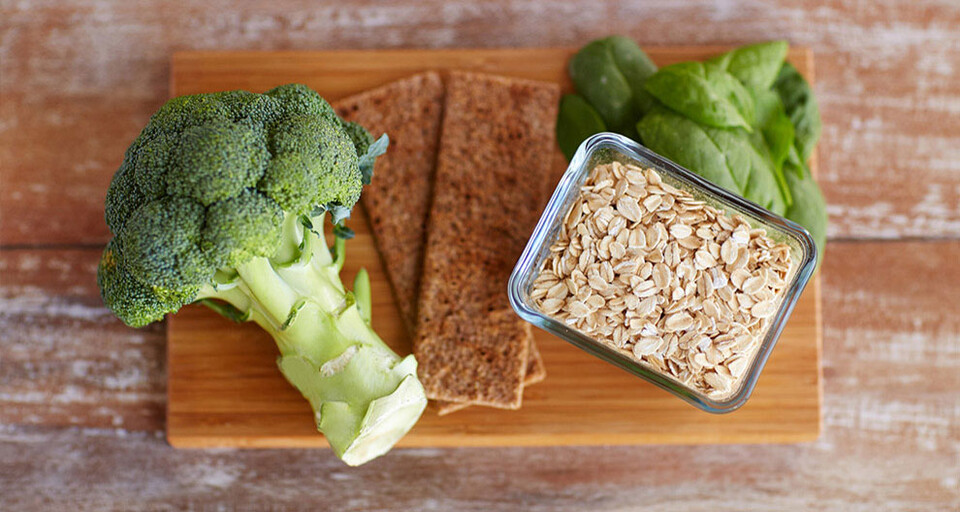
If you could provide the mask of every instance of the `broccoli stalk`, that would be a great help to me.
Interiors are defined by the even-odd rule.
[[[371,176],[374,159],[386,150],[386,135],[376,142],[362,126],[342,122],[324,99],[305,86],[292,84],[260,94],[238,91],[178,97],[161,107],[128,150],[106,194],[106,222],[114,236],[105,249],[97,274],[103,300],[126,324],[138,328],[197,300],[235,321],[254,321],[277,341],[280,372],[311,402],[317,426],[340,458],[354,466],[387,452],[415,423],[426,406],[425,392],[417,378],[415,357],[400,358],[387,347],[370,326],[370,279],[361,271],[351,293],[340,281],[346,239],[353,233],[343,224]],[[328,248],[321,232],[328,213],[334,226],[335,244]]]
[[[347,291],[338,276],[345,255],[342,250],[328,251],[322,236],[306,226],[322,225],[323,215],[304,222],[292,215],[285,220],[282,236],[288,246],[296,247],[296,251],[279,259],[256,257],[236,267],[232,276],[221,272],[218,281],[204,286],[197,296],[231,319],[254,321],[274,338],[280,351],[278,366],[288,381],[306,397],[313,409],[318,430],[324,434],[335,451],[347,464],[356,465],[383,454],[410,429],[425,408],[423,389],[416,376],[416,362],[412,355],[401,359],[389,349],[373,330],[365,316],[369,311],[369,287]],[[209,303],[209,298],[229,303],[231,310],[217,303]]]

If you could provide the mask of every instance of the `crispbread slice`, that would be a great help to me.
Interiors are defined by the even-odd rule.
[[[431,199],[433,177],[442,116],[444,88],[440,75],[435,72],[426,72],[393,82],[375,89],[336,102],[335,107],[342,119],[359,123],[377,137],[384,133],[390,135],[389,151],[377,160],[374,178],[363,190],[361,201],[368,215],[373,233],[408,332],[414,332],[427,216]]]
[[[554,127],[560,88],[554,84],[452,71],[447,82],[445,110],[424,261],[414,352],[419,362],[419,373],[429,398],[515,409],[520,406],[532,331],[512,310],[506,298],[506,282],[537,220],[545,191],[550,184]]]
[[[362,201],[370,219],[372,229],[402,316],[409,333],[414,334],[426,221],[431,195],[437,143],[439,138],[444,90],[439,74],[426,71],[335,102],[335,107],[339,115],[346,120],[360,123],[378,137],[383,133],[391,134],[391,146],[387,154],[378,159],[375,178],[364,190]],[[535,344],[531,342],[525,386],[542,381],[547,376],[542,358]],[[436,403],[442,414],[467,407],[469,403],[441,402]]]
[[[536,344],[531,337],[529,346],[529,350],[526,373],[524,380],[524,389],[529,386],[543,381],[546,376],[546,369],[542,357]],[[469,402],[434,401],[438,412],[441,416],[467,408],[473,405]]]

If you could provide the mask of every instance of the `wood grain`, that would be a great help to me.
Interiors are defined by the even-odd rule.
[[[101,249],[51,251],[23,250],[0,250],[0,424],[77,425],[102,428],[154,429],[163,422],[165,396],[165,366],[162,324],[135,331],[119,324],[100,299],[95,277]]]
[[[960,35],[960,9],[948,0],[918,2],[886,0],[864,4],[824,0],[764,2],[742,5],[734,1],[688,0],[668,7],[636,2],[519,1],[455,2],[413,0],[337,2],[292,1],[277,5],[259,0],[242,9],[225,0],[185,3],[175,10],[153,0],[135,2],[38,0],[0,4],[0,162],[0,243],[9,246],[61,243],[104,244],[109,237],[101,215],[104,191],[126,148],[152,113],[168,96],[168,57],[174,50],[213,49],[301,50],[369,48],[518,47],[577,46],[592,38],[616,32],[632,36],[642,45],[736,44],[779,38],[814,49],[821,77],[816,88],[824,120],[822,183],[830,206],[832,238],[960,237],[960,193],[955,186],[960,167]]]
[[[165,443],[160,413],[141,421],[133,405],[162,401],[146,392],[115,411],[123,420],[116,425],[89,411],[89,403],[114,401],[121,390],[102,384],[117,375],[117,367],[92,364],[84,382],[86,399],[60,396],[63,389],[76,379],[70,364],[50,364],[42,373],[35,370],[47,355],[38,349],[29,357],[30,345],[44,339],[61,339],[64,349],[89,345],[91,353],[121,354],[117,341],[161,352],[165,344],[158,332],[126,329],[100,305],[91,284],[98,251],[79,251],[68,265],[56,250],[5,251],[0,259],[3,277],[24,265],[37,270],[0,281],[0,332],[6,333],[0,348],[0,499],[8,510],[161,510],[252,509],[315,510],[335,501],[342,510],[529,510],[533,511],[632,510],[650,507],[670,511],[896,510],[927,511],[955,510],[960,503],[956,477],[960,455],[960,408],[956,392],[960,387],[960,318],[956,314],[960,273],[959,242],[884,242],[880,243],[831,243],[824,267],[824,433],[816,442],[793,445],[751,445],[447,449],[400,448],[374,463],[360,468],[344,468],[328,450],[173,450]],[[17,396],[29,393],[48,406],[21,413]],[[150,387],[163,391],[163,372],[149,374]],[[875,268],[864,261],[895,271],[878,280]],[[14,303],[27,289],[41,299]],[[41,335],[17,326],[48,325]],[[74,408],[74,420],[64,415],[58,404]]]
[[[318,510],[334,504],[341,510],[530,510],[535,512],[596,510],[759,511],[832,510],[944,511],[960,509],[960,427],[957,294],[960,224],[960,7],[951,0],[880,0],[872,2],[687,0],[672,3],[556,0],[472,1],[410,0],[200,2],[0,0],[0,309],[0,508],[7,510]],[[825,329],[823,434],[817,442],[798,445],[591,447],[492,449],[399,449],[365,468],[346,469],[327,450],[172,450],[163,439],[164,359],[163,325],[140,331],[125,328],[98,304],[92,269],[108,236],[102,217],[103,194],[125,148],[169,93],[169,57],[174,50],[230,49],[293,50],[400,48],[575,46],[612,32],[630,35],[643,45],[740,44],[782,37],[817,54],[817,92],[825,122],[820,174],[831,212],[829,255],[822,269]],[[852,244],[851,240],[905,237],[922,240]],[[144,375],[125,384],[112,380],[126,370]],[[92,404],[108,404],[104,415]]]
[[[439,418],[430,410],[401,443],[405,446],[468,446],[584,444],[797,442],[816,439],[820,430],[820,317],[817,282],[812,282],[800,300],[747,406],[734,413],[722,416],[709,415],[644,382],[538,329],[534,332],[550,377],[542,384],[526,390],[521,411],[493,411],[480,407]],[[168,377],[167,438],[177,447],[254,447],[325,446],[325,441],[316,434],[307,403],[283,379],[275,367],[276,350],[269,337],[254,326],[235,327],[203,307],[186,308],[168,321]],[[566,82],[564,68],[573,49],[523,49],[366,52],[197,52],[174,55],[171,93],[175,95],[234,88],[236,81],[257,92],[289,81],[301,82],[334,99],[383,84],[382,74],[395,79],[429,69],[475,69],[524,78]],[[403,354],[409,353],[409,342],[364,216],[350,220],[358,236],[349,243],[344,279],[348,283],[359,268],[368,268],[374,293],[374,326],[381,337]],[[709,57],[725,50],[721,47],[649,48],[648,53],[658,64]],[[794,48],[789,57],[802,73],[812,75],[811,52]],[[554,158],[565,168],[558,149]]]

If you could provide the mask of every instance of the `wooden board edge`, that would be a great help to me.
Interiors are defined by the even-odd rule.
[[[539,435],[503,436],[472,436],[468,437],[448,436],[404,438],[397,444],[395,449],[444,448],[546,447],[561,446],[567,447],[586,446],[685,446],[741,444],[745,445],[788,444],[811,442],[818,440],[819,432],[794,431],[789,433],[758,434],[754,432],[745,432],[737,435],[709,436],[693,439],[679,435],[646,436],[641,440],[628,434],[620,435],[607,435],[602,438],[590,438],[577,435],[559,436]],[[168,437],[168,443],[176,449],[207,449],[216,448],[261,449],[292,448],[323,449],[330,448],[320,433],[313,436],[272,436],[268,437],[189,435]],[[414,442],[405,441],[414,438]]]
[[[580,47],[574,46],[557,46],[553,47],[510,47],[488,48],[417,48],[395,49],[339,49],[317,50],[180,50],[172,53],[170,59],[170,74],[168,84],[168,97],[176,94],[177,77],[181,75],[183,65],[191,60],[217,58],[234,58],[246,56],[270,57],[276,61],[292,56],[322,59],[335,57],[342,61],[358,60],[363,61],[375,54],[379,58],[392,55],[400,57],[416,53],[456,57],[470,56],[481,57],[495,55],[514,55],[535,54],[554,55],[558,53],[571,54]],[[715,45],[658,46],[654,45],[640,46],[645,50],[664,55],[674,54],[683,55],[691,53],[724,53],[740,45]],[[808,72],[804,74],[812,84],[814,80],[813,50],[806,46],[791,46],[786,57],[803,60]]]
[[[514,53],[518,54],[534,52],[543,53],[568,52],[576,51],[580,46],[538,46],[534,47],[451,48],[423,48],[351,49],[289,50],[178,50],[171,53],[171,65],[174,70],[182,61],[199,58],[208,58],[212,56],[238,56],[252,54],[263,56],[319,56],[336,55],[340,57],[361,56],[375,54],[381,56],[395,54],[400,55],[412,53],[427,53],[441,55],[469,54]],[[667,46],[651,45],[641,45],[642,49],[664,54],[713,53],[721,53],[742,46],[730,44],[712,44],[710,45],[671,45]],[[814,75],[812,62],[813,54],[811,47],[800,45],[790,45],[787,55],[803,59],[809,70],[809,76]],[[176,74],[171,72],[171,81]]]

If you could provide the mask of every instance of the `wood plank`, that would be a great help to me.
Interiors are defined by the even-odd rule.
[[[55,425],[77,425],[87,427],[156,430],[163,422],[165,395],[164,327],[159,324],[135,331],[123,325],[103,306],[96,284],[96,270],[102,249],[86,250],[0,250],[0,424]]]
[[[402,446],[460,446],[755,442],[793,442],[814,440],[819,434],[821,393],[819,367],[821,332],[818,282],[814,281],[800,300],[747,406],[731,415],[717,416],[704,413],[668,394],[537,329],[536,335],[550,378],[524,393],[524,407],[519,411],[493,411],[478,407],[441,418],[429,411],[402,442]],[[275,369],[275,350],[269,337],[253,325],[234,327],[203,307],[189,307],[168,321],[168,383],[167,436],[172,445],[183,447],[234,446],[253,447],[324,446],[326,441],[315,433],[308,405]],[[547,48],[539,49],[343,52],[192,52],[174,55],[171,90],[174,95],[242,87],[258,92],[286,82],[303,82],[333,100],[426,69],[478,69],[523,78],[566,81],[564,66],[573,49]],[[358,235],[349,245],[343,281],[349,282],[360,267],[368,268],[374,293],[374,329],[400,353],[409,353],[409,343],[364,217],[350,221]],[[649,55],[660,64],[708,57],[726,50],[722,47],[648,48]],[[807,49],[793,48],[788,58],[805,74],[812,76],[812,56]],[[555,156],[558,167],[566,167],[558,149]]]
[[[329,451],[308,449],[215,451],[170,449],[163,438],[163,370],[149,370],[149,356],[128,357],[131,346],[159,354],[165,347],[160,331],[123,328],[98,302],[93,269],[100,250],[77,251],[68,259],[61,250],[0,251],[0,490],[5,508],[16,510],[72,508],[82,510],[245,508],[316,509],[316,496],[360,510],[406,511],[423,509],[569,511],[592,509],[630,509],[642,502],[666,511],[715,510],[718,505],[749,511],[825,509],[938,511],[955,509],[960,497],[955,477],[960,457],[960,409],[955,391],[960,387],[960,318],[957,314],[960,242],[829,243],[830,258],[824,263],[824,433],[818,441],[801,445],[590,447],[503,449],[397,449],[366,467],[347,469]],[[149,390],[134,395],[105,384],[131,366],[148,375]],[[98,353],[122,359],[124,364],[91,364],[80,379],[71,362],[88,360]],[[70,386],[82,387],[85,400],[64,408],[62,392]],[[105,404],[123,419],[119,426],[112,425],[112,415],[100,416],[92,404]],[[22,397],[34,396],[36,405],[24,410]],[[875,267],[894,269],[879,278]],[[158,411],[140,419],[140,408]]]
[[[886,0],[865,6],[840,2],[789,3],[785,6],[740,6],[735,2],[690,1],[667,7],[640,3],[603,3],[589,8],[568,0],[550,3],[497,1],[482,4],[415,0],[332,2],[298,2],[289,6],[256,1],[253,11],[225,10],[220,3],[189,2],[183,9],[165,9],[156,2],[106,2],[90,0],[76,3],[42,1],[4,4],[0,9],[0,93],[0,243],[8,246],[59,243],[104,244],[108,238],[101,205],[106,187],[126,148],[152,113],[167,97],[169,54],[181,49],[225,49],[302,50],[387,47],[394,48],[575,46],[613,32],[632,36],[643,45],[746,43],[781,37],[814,49],[818,56],[818,93],[824,120],[822,183],[830,206],[832,238],[960,237],[960,51],[960,10],[950,2],[910,2]]]
[[[830,243],[832,258],[825,263],[825,431],[820,441],[804,445],[592,447],[505,449],[398,449],[369,466],[347,470],[326,450],[247,451],[171,451],[157,434],[108,429],[61,429],[10,426],[18,421],[7,415],[0,431],[0,483],[5,505],[13,509],[48,508],[70,505],[83,509],[164,508],[186,509],[218,503],[239,508],[277,507],[294,510],[322,496],[331,501],[348,501],[355,510],[421,510],[433,506],[463,510],[515,510],[518,504],[530,510],[571,511],[593,508],[628,509],[641,502],[666,510],[704,510],[723,503],[748,511],[819,509],[950,511],[960,500],[956,479],[960,417],[955,391],[960,385],[960,320],[957,316],[960,242],[919,242],[911,243]],[[62,325],[57,331],[64,339],[78,331],[99,334],[99,327]],[[900,270],[877,280],[875,269],[863,261]],[[40,285],[52,296],[70,296],[65,287]],[[31,254],[42,262],[59,258],[52,250]],[[80,268],[77,281],[91,281],[91,272]],[[113,374],[103,367],[90,376],[101,379]],[[42,382],[30,380],[34,387],[47,392]],[[103,388],[100,398],[108,398],[113,391]]]

